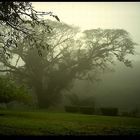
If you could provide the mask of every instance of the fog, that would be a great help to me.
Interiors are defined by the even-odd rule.
[[[77,93],[83,97],[92,96],[95,98],[96,107],[102,107],[107,106],[105,107],[110,107],[112,106],[117,107],[122,111],[129,111],[137,108],[138,110],[140,107],[140,101],[139,103],[140,95],[140,85],[139,87],[140,79],[140,72],[139,74],[140,68],[140,61],[136,61],[133,65],[133,68],[128,68],[119,63],[115,66],[114,67],[114,71],[112,72],[103,73],[101,77],[100,76],[100,81],[97,82],[93,84],[86,81],[78,81],[73,89],[73,92]]]
[[[60,20],[60,24],[59,25],[53,17],[46,16],[45,19],[49,19],[50,25],[56,29],[53,35],[43,34],[37,27],[35,31],[39,34],[39,38],[42,39],[46,37],[46,41],[42,40],[45,46],[49,42],[53,46],[57,46],[53,52],[50,51],[49,53],[44,51],[42,55],[43,59],[38,56],[36,51],[30,51],[26,53],[19,57],[18,64],[15,70],[19,68],[19,71],[14,73],[13,77],[19,76],[18,83],[27,82],[29,87],[27,88],[31,88],[33,92],[38,93],[40,92],[40,95],[37,94],[38,98],[44,103],[48,102],[48,104],[52,102],[53,97],[56,96],[55,99],[61,96],[59,93],[56,97],[57,92],[63,91],[64,95],[66,94],[73,93],[77,95],[83,99],[89,97],[93,97],[95,102],[95,107],[114,107],[118,108],[123,111],[135,109],[137,108],[140,109],[140,105],[139,101],[140,97],[140,85],[139,87],[140,79],[140,37],[139,39],[140,33],[140,3],[132,2],[123,3],[115,2],[100,3],[96,2],[72,2],[68,3],[64,2],[33,2],[33,5],[36,10],[49,12],[50,10],[54,14],[58,16]],[[133,45],[132,40],[137,44],[135,47],[134,55],[125,56],[125,52],[121,54],[115,55],[125,57],[132,61],[132,67],[126,67],[123,62],[119,62],[118,60],[115,60],[115,65],[109,65],[109,68],[112,68],[113,71],[107,70],[103,72],[99,73],[98,78],[101,80],[95,80],[94,82],[90,82],[87,80],[77,80],[68,75],[68,71],[65,70],[66,65],[70,65],[76,61],[81,59],[82,62],[81,69],[84,67],[83,64],[88,64],[83,62],[82,58],[78,58],[81,56],[85,59],[87,58],[86,54],[90,55],[91,50],[86,50],[84,45],[80,45],[84,39],[85,42],[89,40],[92,33],[96,36],[96,32],[98,33],[102,32],[102,35],[107,32],[109,34],[116,33],[116,32],[125,34],[122,38],[126,38],[126,33],[124,30],[128,32],[128,36],[131,38],[129,44]],[[26,78],[26,81],[18,72],[21,70],[25,75],[27,71],[31,77],[30,79]],[[52,66],[49,65],[49,63],[54,61],[53,59],[58,57],[62,50],[62,56],[58,58],[58,64],[57,63]],[[15,66],[17,62],[18,56],[14,51],[14,56],[12,59],[11,64]],[[67,37],[75,39],[65,44],[59,45],[61,38],[64,43]],[[66,84],[68,79],[71,79],[72,83],[74,83],[68,90],[64,89],[68,86]],[[127,49],[121,50],[126,52],[133,51],[131,45],[127,51]],[[66,105],[67,101],[64,96],[64,100],[61,100],[61,104]],[[115,56],[111,57],[108,57],[107,61],[113,60]],[[121,42],[121,39],[116,39],[117,45]],[[97,74],[100,70],[95,71],[91,71],[91,73]],[[79,54],[77,50],[81,47],[83,49]],[[95,42],[92,40],[96,45],[98,39],[98,35],[95,40]],[[81,34],[82,32],[88,36],[83,37]],[[28,45],[25,41],[25,52]],[[45,92],[50,93],[54,93],[52,94],[44,95]],[[101,40],[100,45],[105,42]],[[70,46],[68,50],[65,45]],[[78,26],[80,29],[80,34],[78,31]],[[72,57],[70,51],[73,51]],[[52,105],[56,102],[58,101],[53,101]],[[62,36],[61,33],[66,32]],[[76,38],[79,41],[75,42]],[[30,69],[23,68],[24,66]],[[63,58],[60,62],[59,60],[59,59]],[[62,72],[56,70],[61,70],[62,68]],[[43,105],[41,103],[41,108]],[[62,85],[59,84],[62,82]],[[79,65],[81,64],[79,61]],[[88,73],[86,70],[86,74]]]
[[[95,28],[112,29],[124,29],[129,32],[132,38],[136,43],[140,44],[140,37],[139,39],[140,33],[140,3],[134,2],[105,2],[107,3],[101,2],[87,2],[89,3],[83,2],[74,3],[70,2],[68,3],[62,2],[56,2],[52,3],[33,3],[34,7],[39,10],[46,10],[51,11],[56,14],[60,17],[61,21],[71,24],[79,26],[82,30]],[[101,75],[101,81],[92,84],[88,82],[82,81],[77,82],[74,88],[73,87],[74,92],[83,97],[86,96],[94,96],[96,101],[96,106],[113,106],[118,107],[123,110],[129,110],[135,108],[140,108],[140,102],[139,104],[140,96],[140,85],[139,87],[140,79],[140,73],[139,75],[140,67],[140,46],[137,44],[135,51],[135,56],[129,56],[133,63],[133,68],[129,68],[125,67],[122,63],[117,62],[115,66],[113,66],[114,72],[108,72]]]
[[[117,135],[140,135],[140,44],[140,3],[136,2],[0,2],[0,135],[37,136],[41,136],[64,135],[68,136],[72,135],[76,136]]]
[[[139,69],[140,71],[139,63],[135,63],[138,65],[134,70],[130,71],[128,71],[124,69],[121,71],[115,74],[105,75],[101,84],[97,86],[96,96],[102,106],[104,105],[111,106],[118,106],[120,109],[125,110],[131,110],[134,108],[140,108],[140,102],[139,104],[140,95],[139,78],[140,80]]]
[[[106,29],[124,29],[130,33],[132,37],[132,39],[139,44],[140,44],[140,37],[139,39],[140,33],[140,26],[139,28],[140,20],[140,3],[136,2],[33,2],[33,5],[37,10],[42,11],[50,11],[59,16],[60,20],[69,24],[78,26],[82,29],[80,30],[91,29],[101,28]],[[139,60],[140,58],[140,47],[138,46],[137,45],[136,50],[136,51],[139,55],[135,55],[134,58],[135,60]],[[50,17],[48,18],[52,19],[54,18]]]

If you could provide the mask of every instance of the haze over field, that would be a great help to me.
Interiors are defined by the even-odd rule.
[[[89,29],[101,28],[106,29],[124,29],[128,31],[136,43],[140,44],[140,13],[140,3],[136,2],[33,2],[33,5],[36,10],[50,12],[50,11],[57,15],[60,19],[62,23],[63,22],[77,26],[79,26],[82,30]],[[137,53],[139,53],[139,55],[134,56],[135,60],[140,60],[140,46],[137,46]]]
[[[14,2],[0,2],[0,135],[36,136],[65,135],[83,136],[108,135],[140,135],[140,25],[140,3],[136,2]]]
[[[124,29],[129,32],[133,40],[137,43],[135,55],[130,57],[133,63],[133,69],[125,67],[122,63],[118,63],[117,66],[114,66],[115,72],[111,73],[104,74],[101,82],[97,83],[96,86],[91,85],[86,87],[86,83],[77,85],[78,89],[77,93],[83,95],[95,95],[98,101],[99,105],[105,105],[110,106],[112,105],[121,107],[123,109],[133,108],[133,104],[135,108],[140,108],[139,99],[140,101],[140,88],[139,84],[140,74],[139,75],[140,67],[140,25],[140,3],[136,2],[33,2],[33,6],[40,11],[50,11],[57,15],[60,19],[62,23],[63,22],[77,26],[81,27],[81,30],[90,29],[100,28],[107,29]],[[91,88],[89,93],[86,92],[87,88]]]

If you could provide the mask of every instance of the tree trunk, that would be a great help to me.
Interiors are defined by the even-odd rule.
[[[46,109],[48,109],[50,107],[50,103],[49,103],[47,98],[45,97],[46,96],[41,93],[37,93],[38,104],[39,108]]]
[[[38,101],[38,105],[40,109],[41,108],[47,109],[50,105],[50,103],[47,98],[46,93],[44,93],[44,89],[42,88],[43,87],[38,85],[36,88],[36,92],[35,90],[37,97]]]
[[[35,84],[34,88],[35,86],[35,91],[38,101],[39,108],[44,108],[46,109],[53,105],[53,106],[56,105],[57,105],[57,104],[61,98],[60,90],[61,91],[59,88],[55,88],[57,87],[50,85],[52,86],[48,85],[48,88],[44,87],[42,82],[38,80],[38,81],[33,84]]]

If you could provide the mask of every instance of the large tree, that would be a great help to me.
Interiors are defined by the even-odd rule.
[[[97,29],[87,30],[82,33],[83,37],[79,38],[76,36],[79,32],[78,28],[74,27],[68,25],[63,23],[53,22],[48,20],[47,23],[53,27],[51,34],[45,33],[45,29],[43,26],[37,25],[34,27],[36,32],[37,42],[35,45],[32,41],[26,37],[22,36],[16,44],[18,47],[7,50],[13,55],[10,56],[16,57],[17,60],[13,63],[5,58],[5,55],[1,55],[1,63],[6,67],[0,70],[2,72],[8,72],[12,76],[16,77],[19,82],[23,82],[32,88],[37,96],[39,105],[42,109],[44,107],[46,108],[56,103],[61,98],[61,94],[62,90],[70,88],[72,84],[75,79],[80,79],[84,80],[87,79],[92,81],[96,79],[98,72],[107,68],[109,64],[115,60],[115,56],[119,61],[123,61],[126,66],[131,66],[131,62],[126,58],[127,54],[134,54],[134,46],[136,45],[131,39],[128,32],[124,30],[120,29]],[[30,49],[29,45],[30,46],[34,47],[33,44],[37,47],[47,47],[48,43],[50,47],[48,51],[46,49],[42,52],[40,57],[36,49]],[[17,64],[21,58],[23,63],[21,67]]]

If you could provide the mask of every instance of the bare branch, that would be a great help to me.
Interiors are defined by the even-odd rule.
[[[16,62],[15,67],[16,67],[19,61],[20,57],[19,55],[18,58]]]
[[[14,71],[13,71],[10,69],[7,70],[7,69],[3,70],[0,70],[0,72],[16,72]]]

